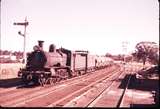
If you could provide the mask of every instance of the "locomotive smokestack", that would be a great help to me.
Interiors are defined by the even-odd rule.
[[[43,50],[43,45],[44,41],[39,40],[38,42],[38,46],[42,49],[40,50]]]

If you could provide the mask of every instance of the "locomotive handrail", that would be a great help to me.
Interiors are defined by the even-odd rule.
[[[52,67],[47,66],[46,68],[52,68],[59,69],[63,69],[70,68],[70,66],[59,66],[61,67],[54,66],[50,66]]]

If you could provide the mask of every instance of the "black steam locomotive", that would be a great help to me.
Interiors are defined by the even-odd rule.
[[[21,71],[18,72],[18,76],[22,78],[22,81],[26,84],[33,82],[41,85],[48,84],[46,83],[52,84],[63,79],[65,79],[73,77],[79,75],[84,74],[89,71],[102,68],[108,66],[110,66],[113,62],[112,60],[108,58],[103,56],[91,55],[87,52],[89,51],[71,51],[64,48],[62,48],[56,49],[55,45],[51,44],[48,52],[45,52],[43,49],[43,41],[38,41],[38,46],[34,46],[34,51],[27,55],[27,62],[25,68],[19,70]]]

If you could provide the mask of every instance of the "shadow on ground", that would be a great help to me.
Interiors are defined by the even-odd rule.
[[[22,82],[20,78],[13,78],[9,79],[4,79],[0,80],[0,88],[7,88],[14,87],[18,86],[22,84]]]
[[[131,75],[132,74],[127,74],[121,81],[121,85],[120,83],[119,88],[124,89],[126,87],[128,78],[130,77],[128,76],[131,76],[131,80],[129,84],[128,89],[134,89],[144,91],[150,91],[154,92],[153,95],[155,104],[131,104],[131,107],[157,107],[159,104],[159,78],[155,79],[148,78],[151,77],[151,76],[156,74],[158,73],[157,71],[157,67],[153,68],[151,68],[146,70],[142,69],[144,70],[142,71],[139,71],[135,74]],[[137,74],[140,72],[142,73],[140,74],[144,74],[140,77],[142,78],[137,78],[136,75]],[[155,71],[157,72],[154,72]]]
[[[151,108],[158,107],[158,105],[152,104],[130,104],[130,107],[135,108]]]
[[[13,78],[9,79],[4,79],[0,80],[0,88],[9,88],[16,87],[17,89],[20,88],[32,88],[38,86],[37,84],[24,85],[21,79],[22,78]]]

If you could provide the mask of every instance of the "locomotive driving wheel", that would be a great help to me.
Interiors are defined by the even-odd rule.
[[[53,77],[49,78],[49,84],[54,85],[52,84],[56,83],[57,79]]]
[[[38,80],[39,84],[42,86],[44,86],[46,82],[46,80],[44,76],[44,75],[41,74]]]
[[[39,78],[39,84],[42,86],[44,86],[45,82],[45,78]]]

